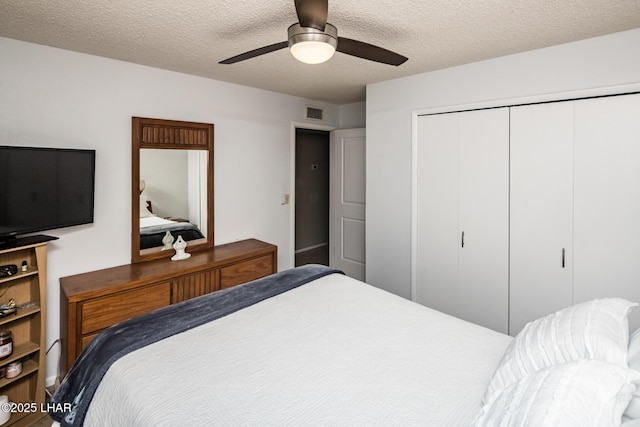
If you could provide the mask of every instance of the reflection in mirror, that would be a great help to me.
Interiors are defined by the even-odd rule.
[[[152,248],[169,249],[162,244],[170,237],[174,240],[181,236],[188,244],[199,243],[207,234],[207,150],[186,150],[140,149],[140,250],[146,250]]]

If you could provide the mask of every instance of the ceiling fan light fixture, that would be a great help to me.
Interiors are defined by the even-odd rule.
[[[333,56],[337,47],[337,28],[330,24],[326,24],[325,31],[321,31],[310,27],[302,27],[297,23],[289,27],[288,32],[288,41],[291,54],[298,60],[304,63],[311,64],[318,64],[326,61]]]
[[[333,56],[336,48],[325,42],[317,41],[302,41],[290,46],[290,52],[298,61],[308,64],[317,64],[325,62]]]

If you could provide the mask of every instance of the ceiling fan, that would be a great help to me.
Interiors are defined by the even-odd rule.
[[[221,64],[232,64],[288,47],[294,57],[304,63],[313,64],[324,62],[331,58],[336,51],[361,58],[386,64],[398,66],[405,62],[408,58],[380,47],[363,42],[338,36],[336,27],[327,22],[328,0],[294,0],[299,22],[290,26],[288,30],[288,40],[259,48],[237,55],[219,62]]]

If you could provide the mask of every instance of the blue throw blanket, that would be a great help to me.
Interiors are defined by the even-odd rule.
[[[295,288],[326,275],[343,272],[324,266],[312,264],[287,270],[255,281],[165,307],[144,315],[124,321],[109,328],[98,335],[80,355],[52,398],[50,408],[63,408],[62,412],[50,412],[51,417],[65,426],[81,426],[94,394],[103,377],[111,365],[122,356],[152,343],[212,321],[264,300]]]

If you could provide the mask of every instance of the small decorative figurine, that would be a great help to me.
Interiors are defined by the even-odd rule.
[[[0,317],[3,317],[7,315],[12,314],[16,312],[16,305],[15,301],[12,297],[8,303],[3,303],[5,304],[0,305]]]
[[[176,251],[176,254],[170,259],[173,261],[183,260],[188,258],[192,255],[190,254],[185,252],[185,249],[187,245],[187,242],[183,240],[182,236],[180,235],[179,235],[176,241],[173,245],[173,247]]]
[[[174,238],[170,231],[166,231],[165,235],[162,239],[163,246],[162,250],[169,250],[173,249]]]

